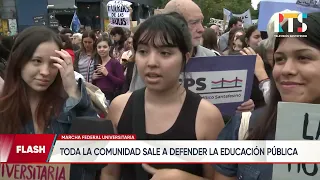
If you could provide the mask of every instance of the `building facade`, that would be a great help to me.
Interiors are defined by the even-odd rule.
[[[37,25],[44,25],[56,28],[59,26],[66,27],[70,27],[71,22],[74,14],[76,12],[79,18],[82,25],[87,28],[92,29],[98,30],[103,30],[105,25],[105,19],[109,18],[105,6],[109,0],[31,0],[33,1],[25,0],[0,0],[0,2],[9,1],[14,3],[14,8],[15,14],[17,21],[17,30],[21,31],[27,27]],[[156,0],[126,0],[132,2],[133,15],[132,20],[140,22],[138,21],[145,19],[151,15],[155,7],[154,6]]]
[[[16,34],[17,30],[17,19],[16,8],[16,4],[15,0],[0,0],[0,33],[3,34],[8,35],[8,34],[12,35]]]

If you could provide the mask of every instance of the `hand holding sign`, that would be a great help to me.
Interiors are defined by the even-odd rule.
[[[115,27],[122,27],[130,29],[130,18],[132,13],[131,4],[133,3],[126,1],[109,1],[107,4],[107,6],[108,16],[110,20],[110,24]]]
[[[249,99],[249,100],[243,103],[237,108],[237,112],[246,112],[253,111],[255,107],[255,105],[252,99]]]
[[[159,170],[147,164],[142,164],[142,166],[144,170],[152,175],[152,178],[149,180],[184,180],[190,178],[190,175],[192,176],[192,175],[188,173],[177,169],[161,169]]]

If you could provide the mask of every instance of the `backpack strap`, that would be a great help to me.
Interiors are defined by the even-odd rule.
[[[247,134],[249,127],[250,120],[252,113],[250,112],[242,112],[241,116],[241,120],[238,134],[238,140],[245,140],[247,136]]]
[[[133,92],[132,95],[133,96],[132,121],[133,133],[137,135],[136,136],[138,140],[145,140],[147,139],[146,135],[145,116],[145,106],[144,108],[145,102],[145,88],[141,89]],[[136,180],[148,180],[148,175],[146,171],[142,168],[141,164],[135,164],[134,166],[135,170]]]

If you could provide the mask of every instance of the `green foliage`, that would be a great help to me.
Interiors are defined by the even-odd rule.
[[[240,14],[244,12],[249,9],[253,10],[251,13],[254,14],[253,11],[254,11],[252,7],[251,4],[251,0],[193,0],[201,7],[204,17],[205,17],[204,22],[205,24],[209,22],[210,18],[223,19],[223,8],[225,8],[236,14]],[[256,16],[251,17],[254,19],[255,17]]]
[[[170,0],[157,0],[156,7],[155,8],[163,9],[165,6]]]

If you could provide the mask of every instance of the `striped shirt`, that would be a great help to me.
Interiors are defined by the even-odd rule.
[[[79,72],[86,80],[86,81],[91,83],[92,82],[92,78],[94,71],[94,66],[95,62],[93,58],[92,57],[87,55],[87,54],[81,52],[79,58],[78,64]]]

